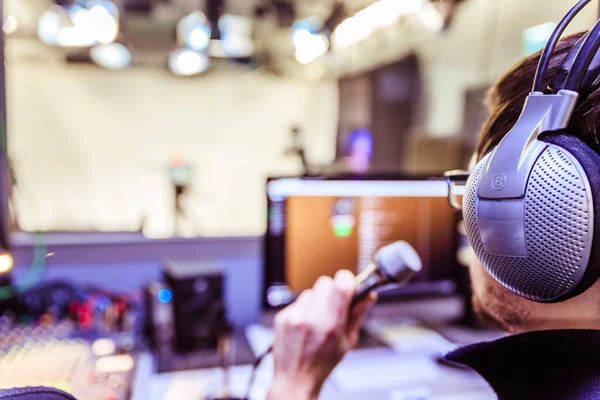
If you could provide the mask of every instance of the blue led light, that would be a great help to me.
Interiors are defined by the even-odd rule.
[[[160,303],[167,304],[171,302],[173,297],[172,292],[168,289],[162,289],[158,292],[157,297]]]

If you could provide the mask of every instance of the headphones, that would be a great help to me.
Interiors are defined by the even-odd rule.
[[[570,52],[551,84],[552,94],[545,94],[543,83],[552,54],[560,37],[575,15],[591,1],[581,0],[569,12],[557,26],[541,56],[532,91],[527,98],[518,121],[501,142],[476,165],[467,182],[463,199],[463,214],[469,242],[485,268],[500,284],[520,296],[533,301],[549,303],[563,301],[587,290],[600,276],[600,156],[572,133],[566,131],[580,96],[599,84],[600,58],[594,58],[600,47],[600,20],[594,27]]]

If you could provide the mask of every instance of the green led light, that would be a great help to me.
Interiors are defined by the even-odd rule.
[[[351,225],[344,225],[340,224],[338,225],[334,225],[333,227],[333,231],[336,236],[341,237],[349,237],[353,232],[353,226]]]
[[[356,221],[353,215],[343,214],[345,215],[336,215],[331,218],[330,223],[332,227],[334,234],[339,237],[346,237],[350,236],[353,232]]]

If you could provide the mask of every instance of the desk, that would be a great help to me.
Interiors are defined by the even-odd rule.
[[[320,400],[337,400],[341,399],[354,400],[490,400],[497,399],[483,378],[471,371],[453,368],[439,364],[429,357],[417,354],[402,354],[390,348],[359,349],[349,354],[334,372],[326,384],[321,394]],[[223,380],[223,371],[215,368],[150,375],[148,384],[138,386],[132,400],[201,400],[208,394],[217,394]],[[231,395],[243,396],[247,386],[251,368],[248,364],[230,368],[230,383]],[[272,359],[267,358],[259,370],[251,400],[264,399],[272,376]],[[468,331],[471,336],[487,339],[494,338],[498,333],[481,332],[480,334]],[[460,337],[455,328],[453,334]]]
[[[338,400],[342,399],[355,400],[491,400],[496,398],[482,378],[472,372],[456,370],[440,366],[439,381],[429,383],[405,381],[397,385],[390,385],[388,389],[361,390],[350,393],[342,391],[334,380],[330,379],[325,386],[321,394],[320,400]],[[216,370],[195,370],[154,376],[149,389],[148,400],[201,400],[207,391],[219,386],[220,372]],[[233,367],[231,373],[232,395],[242,395],[246,387],[250,371],[249,365],[240,367]],[[268,386],[265,379],[261,378],[257,382],[256,389],[252,394],[251,400],[264,399]],[[364,365],[365,371],[368,375],[369,365]]]

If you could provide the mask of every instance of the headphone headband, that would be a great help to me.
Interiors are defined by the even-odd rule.
[[[567,127],[578,99],[578,93],[562,90],[557,94],[546,95],[539,93],[531,93],[526,100],[520,117],[515,125],[499,144],[487,163],[486,167],[481,176],[477,194],[482,198],[499,200],[503,199],[522,198],[525,194],[528,178],[534,163],[547,146],[546,143],[536,140],[542,132],[562,130]]]
[[[549,39],[542,53],[534,79],[533,92],[544,92],[544,80],[551,57],[557,44],[566,28],[574,18],[591,0],[580,0],[563,18],[556,27]]]
[[[600,48],[600,21],[598,21],[589,33],[586,38],[577,54],[566,80],[564,87],[565,90],[578,91],[581,89],[591,64],[596,54]]]

